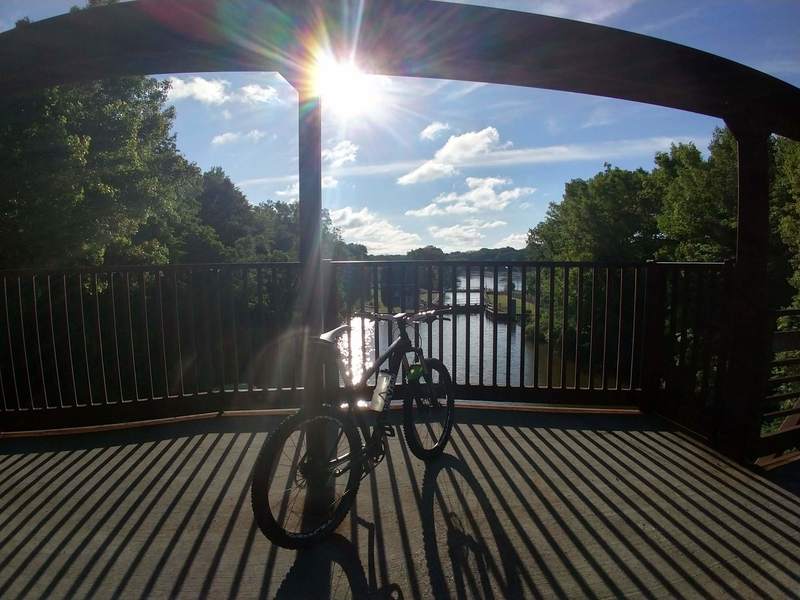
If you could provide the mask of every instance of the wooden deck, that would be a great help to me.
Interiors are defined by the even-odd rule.
[[[287,598],[360,597],[378,598],[525,597],[796,597],[800,588],[800,505],[795,478],[777,485],[731,463],[657,420],[630,415],[564,415],[472,410],[461,410],[447,456],[427,467],[408,453],[401,436],[392,439],[388,459],[363,481],[354,511],[333,538],[313,550],[301,553],[274,548],[255,527],[249,502],[249,472],[272,417],[223,418],[166,426],[64,437],[0,440],[0,597],[86,598],[242,597]]]

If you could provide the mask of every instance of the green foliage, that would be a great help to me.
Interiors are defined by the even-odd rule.
[[[707,161],[693,144],[673,144],[669,153],[657,153],[655,158],[656,166],[649,178],[648,184],[652,191],[653,196],[661,200],[660,213],[657,218],[658,226],[664,237],[663,243],[657,253],[659,258],[686,261],[722,260],[735,254],[737,188],[737,165],[735,140],[729,131],[717,129],[714,133],[709,149],[709,157]]]
[[[199,170],[176,151],[174,136],[169,135],[175,112],[164,107],[167,85],[148,78],[136,77],[94,82],[75,87],[57,87],[23,97],[6,97],[0,108],[0,212],[0,260],[3,266],[59,267],[102,264],[109,255],[127,262],[166,262],[171,256],[164,239],[139,231],[150,222],[154,233],[166,224],[175,225],[191,217],[179,210],[199,187]]]
[[[433,245],[429,245],[424,247],[411,250],[406,255],[408,259],[415,260],[444,260],[446,256],[444,252],[439,248]]]
[[[562,200],[551,204],[544,221],[529,231],[528,256],[535,260],[636,261],[651,259],[685,261],[720,261],[736,256],[737,150],[735,138],[728,129],[716,129],[712,137],[707,158],[692,144],[673,144],[669,151],[655,154],[655,169],[630,171],[605,165],[604,170],[588,180],[578,179],[567,182]],[[778,137],[772,144],[772,179],[770,205],[769,291],[773,305],[784,305],[792,294],[789,284],[800,291],[800,143]]]
[[[550,204],[545,221],[529,231],[529,250],[533,258],[542,259],[611,261],[616,260],[640,261],[650,257],[659,245],[656,222],[658,203],[645,184],[648,175],[644,170],[629,171],[605,165],[605,169],[590,180],[575,179],[567,183],[562,201]]]

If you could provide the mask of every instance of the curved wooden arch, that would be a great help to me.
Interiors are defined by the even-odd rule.
[[[358,61],[366,70],[380,74],[477,81],[570,91],[648,103],[710,115],[751,128],[800,139],[800,90],[785,82],[730,60],[666,41],[611,28],[552,17],[491,8],[423,0],[140,0],[81,11],[37,22],[0,34],[0,90],[6,94],[57,84],[118,75],[214,71],[277,71],[295,81],[317,38],[348,52],[357,38]]]

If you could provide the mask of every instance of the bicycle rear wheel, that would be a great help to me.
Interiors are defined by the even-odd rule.
[[[449,439],[454,421],[454,400],[450,375],[445,365],[438,359],[427,359],[425,363],[430,373],[430,377],[422,376],[418,383],[409,384],[410,392],[404,402],[404,434],[409,447],[413,454],[423,460],[431,460],[442,453]]]
[[[259,527],[266,537],[279,546],[293,549],[308,546],[328,535],[340,524],[352,504],[358,489],[362,471],[360,437],[349,417],[327,408],[312,413],[302,410],[284,420],[265,442],[255,463],[251,491],[251,500],[254,514]]]

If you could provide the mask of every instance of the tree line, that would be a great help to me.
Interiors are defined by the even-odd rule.
[[[176,108],[167,104],[168,82],[146,77],[122,77],[72,86],[58,86],[22,96],[8,96],[0,102],[0,268],[41,268],[64,269],[88,266],[296,260],[298,248],[297,206],[293,203],[269,201],[252,205],[219,166],[204,172],[179,151],[173,129]],[[344,243],[325,212],[323,216],[323,255],[338,258],[359,258],[367,255],[365,246]]]
[[[654,169],[626,170],[606,164],[603,170],[589,179],[575,179],[566,183],[562,201],[550,204],[545,219],[529,231],[527,248],[530,259],[538,260],[615,261],[644,261],[649,259],[683,261],[722,261],[735,257],[736,241],[737,176],[737,152],[735,139],[728,129],[715,129],[706,156],[692,143],[673,144],[668,152],[656,153]],[[771,302],[776,306],[788,303],[800,288],[800,143],[774,136],[770,144],[770,240],[769,269]]]

